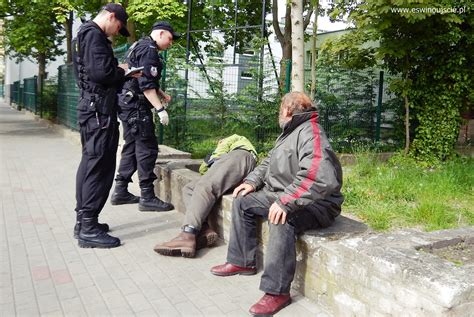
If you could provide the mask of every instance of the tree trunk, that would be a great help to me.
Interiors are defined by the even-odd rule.
[[[285,91],[287,75],[287,64],[291,63],[292,57],[291,37],[290,39],[289,39],[280,45],[282,45],[282,58],[280,62],[280,85],[281,85],[280,89],[285,93],[289,92],[290,91]],[[291,79],[291,74],[288,74],[288,75]]]
[[[73,13],[74,12],[70,11],[69,16],[64,23],[64,26],[66,38],[67,54],[66,59],[66,63],[71,63],[72,61],[72,31],[73,17]]]
[[[127,38],[127,42],[130,44],[133,44],[137,39],[135,28],[135,23],[132,21],[128,20],[127,24],[127,28],[130,34],[131,35]]]
[[[310,96],[311,100],[315,100],[316,88],[316,63],[317,51],[316,47],[317,35],[317,21],[319,13],[319,1],[315,1],[315,2],[314,6],[315,16],[313,24],[313,30],[311,56],[311,83]]]
[[[291,79],[292,81],[291,86],[292,86],[291,90],[294,91],[304,92],[304,36],[303,13],[303,0],[292,0],[291,5],[291,14],[292,36],[292,68]]]
[[[37,94],[35,95],[39,96],[39,103],[37,99],[37,104],[41,105],[40,106],[40,117],[42,117],[43,111],[42,99],[43,83],[45,77],[46,71],[45,72],[46,66],[46,54],[44,53],[40,53],[37,59],[39,67],[38,75],[37,80]]]

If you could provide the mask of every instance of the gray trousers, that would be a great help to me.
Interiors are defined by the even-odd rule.
[[[190,225],[199,230],[207,218],[217,200],[222,197],[222,195],[240,184],[245,177],[255,168],[256,163],[255,159],[251,153],[245,150],[234,150],[224,154],[211,166],[207,172],[196,181],[188,183],[182,190],[186,211],[183,225]]]
[[[261,278],[260,289],[266,293],[277,295],[282,294],[289,294],[291,283],[294,277],[296,266],[296,235],[306,230],[319,228],[330,225],[334,220],[332,209],[340,210],[340,206],[331,206],[322,202],[314,202],[312,205],[288,214],[286,223],[276,225],[269,223],[269,238],[264,261],[264,271]],[[277,198],[277,193],[269,191],[265,189],[242,196],[240,195],[233,201],[231,230],[228,248],[227,262],[242,267],[256,267],[256,254],[258,245],[257,236],[257,218],[261,217],[267,220],[270,207]]]

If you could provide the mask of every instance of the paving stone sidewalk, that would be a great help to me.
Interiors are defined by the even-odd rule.
[[[112,233],[122,240],[123,246],[112,249],[80,249],[71,234],[75,219],[75,174],[80,158],[80,144],[72,138],[63,136],[44,122],[37,120],[29,113],[12,109],[0,100],[0,190],[1,204],[0,227],[0,316],[234,316],[249,316],[248,309],[262,294],[258,289],[261,272],[253,277],[243,276],[220,278],[208,273],[211,266],[225,262],[226,248],[224,244],[199,252],[197,258],[190,259],[159,256],[151,250],[155,244],[177,235],[183,215],[175,211],[164,213],[140,213],[135,205],[113,206],[107,203],[101,215],[101,220],[111,225]],[[280,312],[277,316],[327,316],[316,304],[297,294],[292,294],[294,303]],[[131,189],[135,193],[139,192],[135,184]]]

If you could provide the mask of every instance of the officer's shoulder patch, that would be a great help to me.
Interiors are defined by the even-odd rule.
[[[157,77],[158,73],[158,71],[157,67],[153,66],[150,68],[150,73],[153,77]]]

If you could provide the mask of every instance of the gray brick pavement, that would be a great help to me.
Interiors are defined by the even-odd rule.
[[[155,254],[152,249],[155,244],[175,236],[182,221],[182,214],[173,211],[166,213],[139,213],[136,205],[114,206],[106,204],[100,218],[112,227],[112,234],[121,238],[123,246],[111,250],[91,249],[80,249],[72,235],[75,201],[75,174],[80,158],[80,146],[75,138],[67,137],[34,118],[31,114],[14,110],[0,101],[0,190],[1,204],[0,227],[0,316],[242,316],[248,315],[248,309],[262,294],[258,289],[260,273],[255,276],[220,278],[209,273],[209,268],[225,260],[226,246],[222,244],[214,248],[200,252],[195,259],[165,257]],[[326,316],[317,305],[294,293],[294,303],[281,312],[281,316]],[[136,181],[130,190],[138,194]]]

